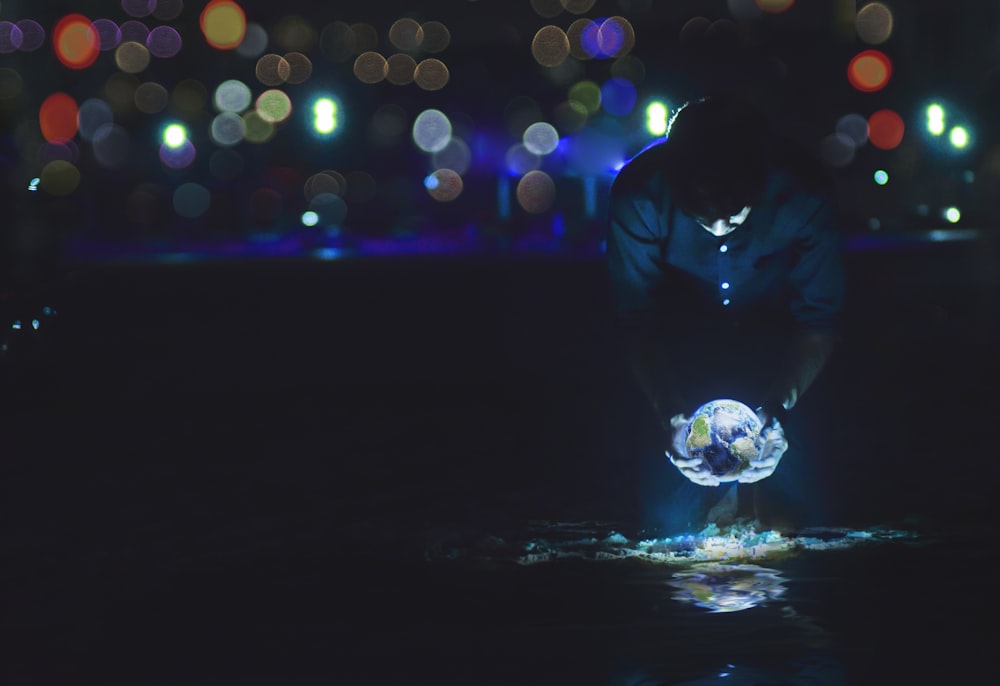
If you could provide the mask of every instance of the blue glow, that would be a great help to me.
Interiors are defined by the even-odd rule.
[[[34,319],[33,321],[32,319],[32,327],[34,330],[38,330],[40,326],[40,322],[38,319]]]
[[[879,185],[886,185],[889,180],[889,176],[887,172],[883,170],[879,170],[875,172],[874,177],[875,182]]]
[[[315,257],[324,260],[333,260],[343,256],[343,251],[340,249],[327,247],[318,249],[314,253]]]
[[[22,328],[22,324],[20,320],[15,320],[12,324],[12,329],[15,330],[21,330]]]
[[[29,182],[28,189],[29,191],[33,192],[37,191],[40,183],[40,177],[35,177]]]
[[[434,190],[438,187],[440,182],[438,177],[434,173],[425,177],[424,181],[424,185],[426,189],[430,190]]]
[[[601,87],[601,102],[604,109],[610,114],[617,116],[625,116],[632,112],[637,100],[637,94],[635,86],[627,79],[616,77],[608,80]]]

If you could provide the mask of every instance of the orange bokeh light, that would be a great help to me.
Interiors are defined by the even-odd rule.
[[[52,44],[57,57],[62,64],[73,69],[85,69],[95,62],[100,51],[100,39],[90,20],[81,14],[69,14],[58,21],[53,30],[52,37]]]
[[[874,112],[869,118],[869,139],[874,147],[884,150],[890,150],[896,148],[902,141],[905,131],[905,125],[900,115],[895,111],[888,109],[884,109]]]
[[[64,143],[72,139],[78,131],[79,109],[75,100],[67,94],[58,92],[50,95],[43,101],[39,111],[39,123],[42,134],[47,141],[54,143]]]
[[[865,50],[855,56],[849,63],[847,72],[849,80],[853,87],[862,92],[875,92],[885,87],[889,81],[893,70],[892,63],[888,56],[877,50]]]
[[[237,48],[242,42],[246,34],[247,24],[246,16],[242,7],[233,0],[211,0],[205,7],[200,16],[199,22],[201,30],[210,46],[220,50],[229,50]]]

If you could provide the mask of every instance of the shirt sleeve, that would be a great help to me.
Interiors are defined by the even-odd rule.
[[[846,281],[841,238],[836,224],[834,208],[825,199],[815,206],[799,234],[796,241],[796,256],[789,277],[795,293],[791,306],[792,315],[801,326],[811,329],[838,330],[845,299]]]
[[[662,272],[658,264],[660,257],[660,220],[652,200],[637,193],[618,193],[613,190],[610,201],[610,219],[607,240],[607,256],[612,295],[616,312],[627,317],[640,316],[651,311],[653,307],[652,292],[661,279]]]

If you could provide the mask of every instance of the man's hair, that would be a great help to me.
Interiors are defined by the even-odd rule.
[[[675,114],[669,125],[666,145],[670,152],[668,173],[676,202],[681,210],[693,216],[709,219],[725,218],[739,213],[745,206],[753,205],[762,192],[768,169],[768,127],[764,116],[746,102],[729,96],[715,96],[688,103]]]

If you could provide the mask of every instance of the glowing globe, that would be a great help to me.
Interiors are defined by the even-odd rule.
[[[682,435],[688,456],[692,458],[701,458],[715,476],[724,482],[736,480],[739,476],[760,453],[765,442],[761,434],[763,426],[757,414],[745,404],[734,400],[721,399],[708,402],[697,409],[684,429]]]

